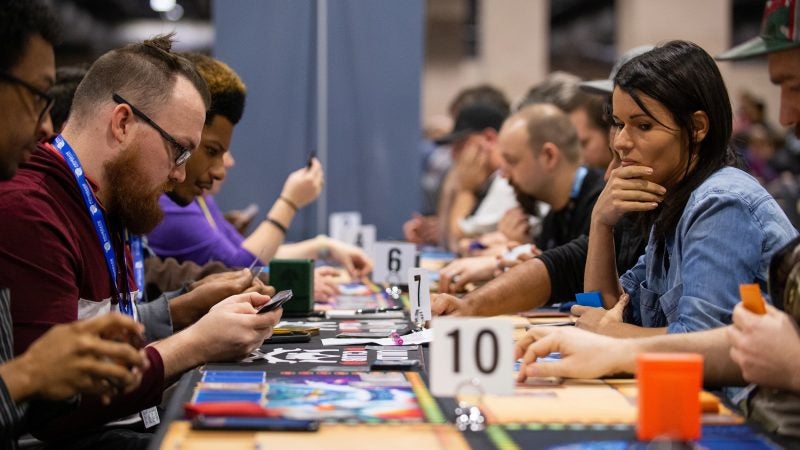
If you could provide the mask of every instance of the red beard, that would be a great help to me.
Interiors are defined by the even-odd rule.
[[[163,218],[163,212],[159,204],[159,198],[168,188],[171,183],[167,181],[156,189],[148,191],[142,188],[142,180],[146,179],[139,163],[141,156],[141,149],[138,145],[123,151],[120,155],[104,164],[104,168],[107,182],[110,201],[108,208],[109,214],[121,222],[131,234],[147,234],[155,228]]]

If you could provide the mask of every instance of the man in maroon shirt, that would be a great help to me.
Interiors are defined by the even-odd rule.
[[[148,232],[161,218],[157,200],[164,191],[185,177],[184,163],[188,153],[199,143],[208,104],[207,88],[190,63],[170,52],[171,38],[161,37],[108,52],[96,61],[75,94],[71,116],[60,138],[35,150],[29,162],[21,165],[14,180],[0,184],[0,280],[0,285],[11,288],[15,351],[18,355],[53,325],[104,314],[110,311],[136,311],[130,305],[137,291],[128,235]],[[243,294],[225,299],[194,325],[145,349],[149,365],[137,390],[113,399],[110,405],[102,405],[98,398],[84,397],[79,410],[65,417],[60,417],[36,435],[49,439],[73,438],[76,433],[87,433],[109,421],[144,411],[144,427],[155,425],[151,408],[159,402],[164,387],[184,371],[205,362],[241,358],[260,345],[280,317],[280,311],[259,315],[255,309],[269,299],[261,294]]]

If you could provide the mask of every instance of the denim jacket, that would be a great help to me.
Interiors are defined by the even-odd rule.
[[[739,169],[728,167],[716,171],[692,193],[674,232],[666,238],[663,254],[657,256],[652,231],[645,252],[634,266],[620,278],[620,283],[631,299],[626,320],[645,327],[667,327],[669,333],[697,331],[731,324],[732,309],[739,301],[739,284],[759,282],[763,294],[766,299],[768,268],[772,255],[798,233],[774,199],[754,178]]]

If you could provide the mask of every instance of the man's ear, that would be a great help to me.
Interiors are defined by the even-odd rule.
[[[135,119],[129,106],[124,104],[118,104],[113,108],[111,115],[111,133],[116,142],[120,143],[129,138],[132,132],[131,125]]]
[[[692,119],[694,130],[694,138],[695,142],[699,143],[703,141],[707,134],[709,130],[709,120],[708,116],[705,111],[697,111],[692,114]]]
[[[559,163],[562,157],[560,149],[554,144],[550,142],[545,142],[540,149],[538,156],[540,158],[540,162],[545,169],[551,170],[556,167]]]
[[[489,144],[493,144],[497,142],[498,138],[498,131],[492,128],[485,128],[482,132],[483,137]]]

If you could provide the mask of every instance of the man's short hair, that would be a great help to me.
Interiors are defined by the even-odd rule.
[[[78,87],[73,100],[71,115],[77,122],[94,115],[98,106],[111,101],[113,93],[117,93],[145,112],[154,111],[169,100],[179,76],[183,76],[189,80],[202,97],[206,111],[210,105],[210,97],[207,86],[190,61],[171,51],[172,43],[172,34],[158,36],[140,43],[131,44],[124,47],[107,52],[95,61]]]
[[[560,108],[565,112],[570,113],[587,102],[590,98],[588,94],[584,93],[580,89],[581,78],[571,73],[560,71],[556,71],[549,74],[542,82],[531,87],[516,109],[520,110],[529,105],[540,103],[547,103],[552,104]]]
[[[3,0],[0,4],[0,72],[7,72],[19,62],[31,37],[38,35],[51,44],[55,46],[58,36],[58,23],[50,8],[38,0]]]
[[[576,130],[571,121],[568,114],[555,105],[543,103],[538,103],[523,107],[511,116],[518,117],[526,121],[527,130],[529,135],[529,146],[537,154],[545,143],[549,142],[557,146],[568,161],[573,162],[579,161],[580,155],[580,145]]]
[[[207,113],[206,124],[210,124],[216,115],[220,115],[228,119],[232,124],[236,125],[242,117],[245,104],[246,88],[244,83],[235,71],[222,61],[200,53],[182,53],[180,54],[194,64],[197,71],[207,84],[211,98],[211,105]]]

